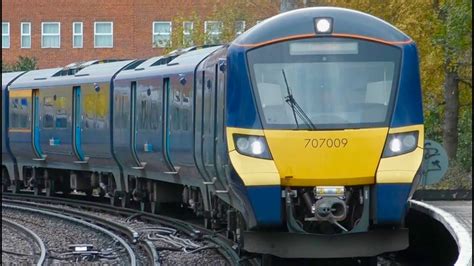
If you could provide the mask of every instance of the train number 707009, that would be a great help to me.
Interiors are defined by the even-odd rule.
[[[310,139],[305,139],[306,145],[305,143],[305,148],[345,148],[348,143],[348,139],[344,138],[312,138]]]

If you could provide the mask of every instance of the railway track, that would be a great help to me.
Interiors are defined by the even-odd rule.
[[[2,193],[2,206],[9,205],[22,205],[23,208],[33,208],[39,211],[45,211],[76,218],[88,221],[101,228],[106,228],[118,233],[122,236],[134,247],[139,247],[145,254],[150,264],[156,265],[160,265],[160,256],[153,242],[158,238],[172,244],[174,248],[181,249],[187,253],[196,252],[205,249],[216,249],[219,254],[224,257],[228,265],[257,264],[252,258],[247,261],[241,259],[238,253],[237,245],[225,237],[210,230],[188,222],[166,216],[142,212],[137,210],[107,205],[102,203],[58,197],[50,197],[27,194],[9,193]],[[125,218],[126,221],[136,220],[150,224],[158,224],[162,227],[157,227],[133,228],[123,223],[113,221],[110,219],[82,211],[83,210],[109,214]],[[180,231],[190,239],[184,239],[178,238],[173,234]],[[194,241],[205,241],[209,245],[196,245]],[[167,228],[173,228],[174,232],[167,232],[168,235],[161,234],[168,230]],[[135,265],[132,258],[130,261],[131,265]]]
[[[28,228],[20,224],[15,221],[5,218],[2,218],[2,225],[9,227],[21,233],[22,235],[30,240],[40,248],[40,252],[39,257],[35,263],[35,265],[41,266],[45,262],[47,250],[45,245],[42,239],[34,232]],[[34,246],[32,246],[32,256],[37,257]],[[7,252],[3,250],[2,248],[2,252]]]
[[[120,229],[116,227],[113,231],[104,228],[91,222],[99,222],[90,217],[84,216],[76,212],[70,212],[66,211],[61,214],[56,208],[50,208],[46,205],[42,205],[26,203],[21,201],[15,201],[3,200],[2,204],[2,208],[10,209],[18,211],[28,212],[40,214],[50,217],[52,217],[78,224],[102,233],[108,236],[122,246],[126,252],[126,254],[129,259],[129,265],[133,266],[137,266],[137,257],[132,247],[119,235],[116,233],[126,233],[124,228]],[[107,226],[105,222],[100,224],[108,227],[114,227],[112,222],[110,226]],[[43,260],[44,263],[44,257]]]

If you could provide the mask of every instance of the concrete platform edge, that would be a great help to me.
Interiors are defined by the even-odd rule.
[[[457,220],[454,216],[447,212],[431,205],[420,201],[414,200],[410,200],[410,207],[416,210],[426,214],[432,217],[441,223],[446,227],[453,237],[458,245],[459,255],[457,260],[454,266],[461,266],[472,265],[472,241],[469,233]]]

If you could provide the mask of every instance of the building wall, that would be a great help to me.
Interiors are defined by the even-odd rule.
[[[16,61],[19,55],[38,58],[39,68],[56,67],[61,67],[73,62],[97,59],[144,58],[160,55],[164,52],[164,48],[154,48],[152,42],[152,21],[172,21],[175,16],[190,16],[193,11],[198,13],[203,19],[224,4],[226,0],[32,0],[2,0],[2,22],[10,22],[10,48],[2,49],[2,62],[11,63]],[[94,48],[94,21],[113,21],[113,48]],[[41,48],[41,22],[60,22],[60,48]],[[20,48],[20,29],[21,22],[31,22],[31,48]],[[72,32],[73,22],[83,22],[83,48],[72,48]]]

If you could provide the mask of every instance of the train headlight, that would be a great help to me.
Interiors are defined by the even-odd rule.
[[[332,18],[316,18],[315,21],[315,25],[316,33],[331,33],[332,31]]]
[[[398,133],[389,135],[384,149],[383,157],[389,157],[404,154],[412,151],[416,149],[418,141],[418,137],[419,131],[413,131],[415,132]]]
[[[234,134],[233,136],[236,149],[238,152],[244,155],[261,158],[266,159],[272,159],[265,139],[263,136],[252,136],[248,135]]]

